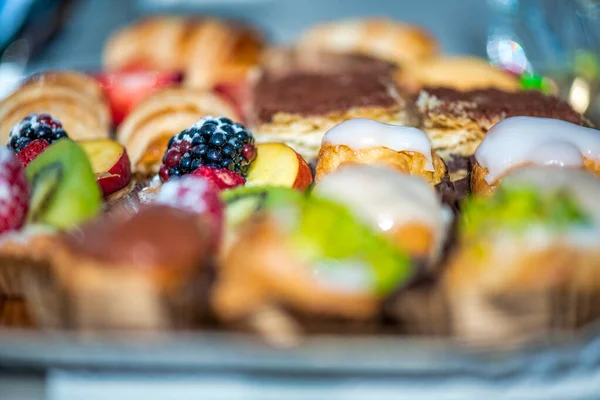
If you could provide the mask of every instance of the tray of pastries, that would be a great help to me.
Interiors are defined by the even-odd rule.
[[[600,179],[600,134],[593,123],[555,95],[522,88],[518,77],[477,58],[442,55],[434,36],[420,27],[385,19],[345,20],[310,27],[291,47],[272,46],[258,28],[220,19],[160,16],[137,21],[107,38],[101,72],[46,71],[26,78],[17,90],[0,102],[0,273],[0,357],[14,363],[210,365],[335,368],[349,370],[476,369],[482,364],[464,364],[475,347],[481,360],[498,359],[496,366],[505,373],[534,365],[515,360],[558,355],[575,341],[579,350],[597,347],[594,326],[600,314]],[[146,345],[154,356],[138,350]]]

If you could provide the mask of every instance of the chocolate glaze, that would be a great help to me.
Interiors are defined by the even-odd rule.
[[[76,254],[105,262],[107,266],[128,264],[135,267],[172,266],[180,267],[194,265],[208,257],[209,237],[210,233],[208,229],[201,229],[198,223],[198,218],[191,214],[171,207],[159,205],[152,205],[141,209],[139,213],[128,218],[107,218],[89,223],[76,230],[64,235],[63,240],[66,246]]]
[[[490,121],[516,116],[524,116],[541,117],[558,119],[578,124],[584,124],[583,117],[562,100],[556,97],[543,94],[538,91],[528,91],[512,93],[493,88],[473,90],[464,92],[449,88],[426,88],[422,90],[437,98],[439,102],[434,108],[426,111],[433,113],[450,114],[457,118],[467,118],[477,120],[484,119]]]

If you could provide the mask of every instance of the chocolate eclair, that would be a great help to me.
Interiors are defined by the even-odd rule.
[[[50,269],[33,271],[26,281],[25,294],[33,314],[41,325],[50,328],[58,327],[85,330],[108,330],[112,329],[155,330],[188,327],[194,322],[200,304],[198,286],[206,269],[206,265],[211,256],[212,242],[209,223],[201,216],[163,205],[151,205],[143,208],[135,215],[125,218],[121,215],[97,220],[61,236],[57,239]]]
[[[467,91],[460,91],[448,88],[424,88],[419,94],[416,104],[419,112],[422,117],[422,128],[430,137],[433,147],[443,159],[447,160],[454,156],[467,157],[472,156],[490,128],[506,118],[517,116],[527,116],[558,119],[580,125],[585,125],[585,119],[565,102],[555,97],[543,94],[536,91],[514,92],[507,92],[492,88]]]
[[[253,86],[250,118],[256,142],[265,142],[272,141],[283,142],[295,148],[306,160],[315,159],[325,132],[337,124],[352,118],[367,118],[382,122],[403,125],[412,125],[416,123],[415,114],[395,84],[387,67],[382,67],[378,63],[369,68],[363,63],[358,67],[343,63],[338,69],[328,68],[303,68],[291,69],[284,73],[270,73],[266,70]]]

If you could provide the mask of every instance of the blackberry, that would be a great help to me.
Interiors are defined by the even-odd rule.
[[[172,176],[178,176],[191,173],[202,166],[232,171],[244,177],[256,155],[253,136],[242,124],[232,122],[229,118],[220,118],[206,117],[187,129],[171,138],[164,156],[159,175],[163,181]]]
[[[47,114],[30,114],[12,128],[9,138],[8,147],[12,149],[15,153],[19,153],[24,148],[32,141],[38,139],[42,139],[46,141],[50,144],[64,137],[68,137],[60,122]]]

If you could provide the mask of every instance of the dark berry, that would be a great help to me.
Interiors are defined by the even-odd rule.
[[[207,146],[203,144],[196,146],[191,149],[191,154],[193,158],[199,158],[205,155],[207,150]]]
[[[236,152],[236,151],[235,147],[228,143],[223,146],[221,151],[225,156],[230,157],[231,157],[235,156]]]
[[[213,146],[222,146],[226,141],[226,137],[224,134],[217,132],[212,135],[209,141],[209,144]]]
[[[17,153],[34,140],[42,139],[50,144],[57,140],[67,136],[60,122],[47,114],[31,114],[18,123],[11,131],[8,146]]]
[[[232,159],[223,159],[220,164],[221,168],[232,170],[234,169],[234,163]]]
[[[197,159],[193,159],[191,165],[190,169],[193,171],[197,170],[201,165],[201,163],[200,159],[196,158]]]
[[[234,135],[235,133],[234,127],[226,125],[221,127],[221,130],[227,134],[229,136]]]
[[[210,148],[207,152],[206,156],[209,160],[216,161],[220,160],[221,158],[221,154],[218,149],[214,148]]]
[[[166,165],[162,165],[159,170],[159,175],[160,179],[164,182],[168,181],[169,177],[169,169]]]
[[[167,152],[164,157],[163,162],[167,167],[171,167],[175,166],[179,163],[181,158],[181,153],[177,150],[179,149],[172,149],[168,151]]]
[[[234,123],[229,119],[225,117],[221,117],[220,119],[219,117],[219,121],[224,124],[231,125]]]
[[[244,130],[241,131],[236,133],[236,137],[241,141],[245,141],[248,140],[249,137],[248,132],[247,132]]]
[[[214,119],[210,119],[203,122],[203,127],[211,125],[215,125],[214,126],[218,125],[218,121],[217,121]]]
[[[187,132],[185,131],[181,132],[181,133],[177,135],[177,140],[182,141],[184,138]]]
[[[176,138],[176,136],[172,136],[169,140],[168,144],[168,148],[172,148],[171,147],[173,144]]]
[[[186,172],[190,170],[192,159],[188,152],[187,152],[181,159],[179,163],[179,167],[182,171]]]
[[[200,128],[200,134],[205,135],[212,135],[216,130],[217,129],[217,125],[215,124],[206,124]]]
[[[181,175],[181,171],[176,167],[170,167],[168,171],[168,175],[172,177],[173,176],[179,176]]]
[[[248,162],[250,162],[254,160],[256,156],[256,149],[254,145],[250,144],[246,144],[243,146],[242,153],[242,157]]]
[[[191,146],[196,146],[207,143],[206,142],[206,138],[201,135],[196,135],[198,136],[194,136],[194,137],[191,144],[193,145]]]

